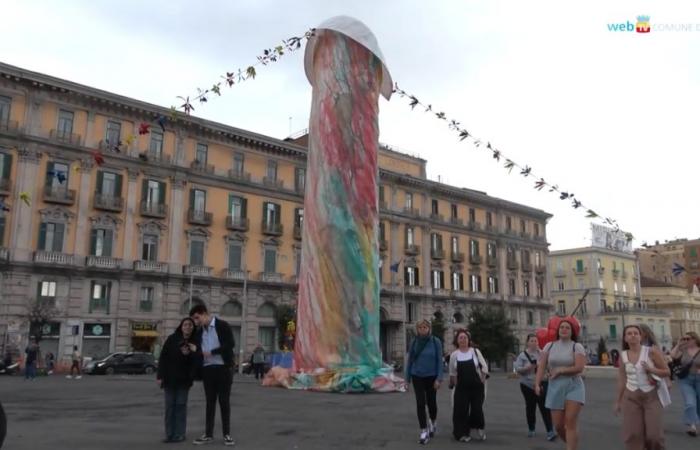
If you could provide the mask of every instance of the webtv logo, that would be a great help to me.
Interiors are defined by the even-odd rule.
[[[649,16],[639,15],[636,24],[634,24],[629,21],[617,23],[611,23],[607,24],[608,30],[612,32],[632,32],[636,31],[638,33],[648,33],[651,31],[650,18]]]

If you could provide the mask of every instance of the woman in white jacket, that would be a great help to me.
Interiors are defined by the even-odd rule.
[[[453,391],[452,395],[453,411],[453,435],[457,441],[467,442],[471,440],[470,431],[476,428],[478,440],[485,440],[486,436],[484,431],[485,425],[483,406],[485,395],[485,383],[488,376],[488,366],[483,356],[479,350],[471,346],[471,336],[467,330],[459,330],[455,336],[454,345],[458,348],[451,354],[449,363],[450,387]]]

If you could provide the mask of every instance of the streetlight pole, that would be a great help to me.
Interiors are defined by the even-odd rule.
[[[240,336],[239,353],[238,370],[239,374],[242,374],[243,368],[243,358],[245,350],[246,344],[246,337],[247,319],[246,321],[248,300],[247,291],[247,280],[248,276],[247,265],[244,265],[243,272],[244,277],[243,282],[243,302],[241,314],[241,329]]]

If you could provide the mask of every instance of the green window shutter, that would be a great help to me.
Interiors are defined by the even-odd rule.
[[[416,266],[415,271],[415,280],[416,286],[420,286],[421,285],[420,281],[419,270]]]
[[[95,255],[96,253],[97,229],[92,229],[90,235],[90,255]]]
[[[164,203],[165,205],[166,191],[166,184],[162,182],[159,182],[159,204],[163,205]]]
[[[576,268],[577,272],[583,272],[583,260],[579,260],[581,259],[577,260],[576,261]]]
[[[38,249],[38,250],[42,251],[46,251],[45,247],[46,243],[46,223],[41,223],[39,228]]]
[[[233,194],[229,193],[228,198],[228,215],[231,216],[232,212],[232,204],[234,196]]]
[[[241,212],[241,216],[242,218],[246,218],[247,216],[247,199],[245,198],[241,198],[241,207],[242,211]]]
[[[55,229],[53,247],[53,251],[57,252],[61,252],[63,249],[63,241],[64,237],[65,225],[63,224],[55,224]]]
[[[94,300],[95,281],[91,281],[90,285],[89,298],[89,310],[90,314],[93,310]]]
[[[110,305],[111,291],[112,283],[108,282],[106,286],[105,300],[104,304],[105,304],[106,313],[109,314],[110,310]]]
[[[147,179],[143,179],[142,182],[142,201],[147,201],[148,195],[148,181]]]
[[[190,189],[189,202],[189,206],[190,210],[194,210],[195,204],[195,191],[194,189]]]
[[[262,215],[262,219],[263,223],[266,223],[266,214],[268,207],[269,202],[263,202]]]
[[[103,247],[103,256],[110,257],[112,257],[112,252],[113,234],[113,230],[107,229],[109,230],[105,230],[105,233]]]
[[[459,273],[459,281],[460,289],[464,290],[464,286],[463,275],[462,273]]]
[[[4,179],[9,179],[10,177],[11,170],[12,164],[12,156],[14,155],[8,154],[2,154],[3,162],[3,170],[1,175],[0,173],[0,176]]]
[[[116,175],[115,184],[115,190],[114,195],[117,197],[121,197],[122,193],[122,184],[123,176],[119,174]]]
[[[54,170],[54,163],[52,162],[48,162],[47,165],[46,175],[45,184],[47,186],[51,186],[53,182],[54,177],[49,175],[49,172],[53,172]]]
[[[229,247],[229,264],[228,266],[229,270],[239,270],[241,267],[241,246],[232,244]]]
[[[102,193],[103,180],[104,176],[103,172],[98,170],[96,180],[96,187],[95,192],[98,193]]]
[[[281,205],[277,205],[276,203],[275,208],[275,224],[280,224],[281,218]]]
[[[477,292],[482,292],[482,278],[479,274],[479,276],[477,276]]]
[[[444,272],[442,271],[439,272],[440,288],[444,288],[445,287],[444,280]]]
[[[4,241],[5,227],[5,218],[3,217],[4,218],[0,218],[0,246],[3,246]]]

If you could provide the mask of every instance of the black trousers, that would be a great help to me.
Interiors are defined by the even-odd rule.
[[[260,379],[264,378],[264,368],[265,364],[263,363],[253,363],[254,373],[255,371],[255,377],[256,379]]]
[[[524,397],[526,406],[526,417],[529,431],[534,431],[536,423],[536,409],[538,406],[546,429],[548,432],[552,431],[552,424],[551,413],[549,409],[545,407],[546,389],[546,384],[543,382],[543,393],[538,397],[533,389],[521,383],[520,385],[521,391]]]
[[[205,393],[206,403],[206,424],[205,435],[213,437],[215,415],[217,398],[220,408],[223,435],[230,435],[230,396],[233,376],[231,367],[219,365],[214,366],[205,366],[202,370],[202,379]]]
[[[464,387],[455,387],[453,402],[453,434],[455,439],[459,439],[463,436],[469,436],[471,429],[484,429],[485,425],[483,406],[485,395],[484,385],[481,383]]]
[[[434,383],[437,377],[420,377],[412,376],[411,378],[413,384],[417,407],[417,413],[420,429],[427,429],[426,407],[426,403],[431,421],[435,422],[437,415],[437,411],[436,392],[434,388]]]

